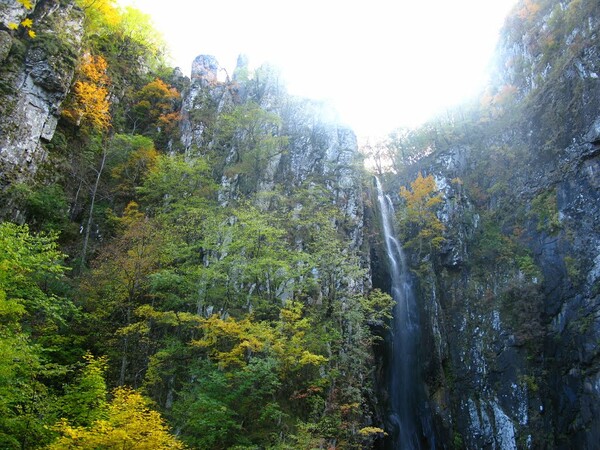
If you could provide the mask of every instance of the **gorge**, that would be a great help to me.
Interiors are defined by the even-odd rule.
[[[489,86],[479,98],[415,129],[399,130],[369,148],[360,149],[355,135],[319,102],[288,95],[276,69],[266,65],[252,71],[242,55],[233,74],[223,77],[217,59],[203,54],[194,59],[190,79],[165,64],[149,23],[131,10],[120,10],[113,1],[0,0],[0,424],[0,449],[116,448],[128,439],[159,449],[282,449],[596,449],[600,438],[600,5],[594,0],[523,0],[517,3],[502,32]]]
[[[396,238],[393,225],[394,209],[390,197],[384,194],[379,178],[375,178],[378,205],[381,216],[381,226],[389,268],[391,296],[395,302],[393,313],[393,323],[388,341],[387,368],[386,376],[389,400],[389,412],[386,422],[391,448],[407,449],[436,448],[430,417],[424,413],[425,398],[422,392],[419,355],[420,326],[415,294],[403,249]],[[421,446],[421,441],[427,441],[428,445]]]

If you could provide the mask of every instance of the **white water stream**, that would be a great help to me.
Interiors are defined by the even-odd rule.
[[[388,356],[388,366],[387,381],[389,400],[387,423],[390,447],[395,450],[421,450],[424,439],[432,449],[436,447],[430,431],[430,426],[421,423],[421,413],[424,409],[419,403],[423,401],[418,357],[418,344],[420,333],[416,299],[403,250],[395,235],[393,226],[394,210],[391,200],[383,191],[379,179],[375,178],[385,247],[388,260],[391,290],[390,294],[396,302],[394,309],[394,317],[391,332],[390,350]]]

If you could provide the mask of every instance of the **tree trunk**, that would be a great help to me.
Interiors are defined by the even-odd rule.
[[[87,251],[89,240],[90,232],[92,224],[94,207],[98,188],[101,176],[105,165],[107,154],[107,149],[106,144],[103,147],[103,151],[101,163],[99,170],[97,171],[97,175],[92,191],[91,196],[91,200],[89,212],[89,216],[87,222],[84,239],[81,258],[80,267],[80,272],[85,268]]]

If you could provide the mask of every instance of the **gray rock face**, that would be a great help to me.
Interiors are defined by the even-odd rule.
[[[34,175],[40,162],[44,160],[46,153],[42,144],[52,139],[58,120],[60,106],[67,94],[72,80],[83,34],[83,13],[74,4],[55,1],[42,2],[35,11],[35,29],[38,37],[18,43],[11,36],[10,48],[17,49],[6,56],[1,70],[3,79],[1,115],[5,118],[0,126],[0,188],[14,181],[21,181]],[[21,57],[17,50],[25,45],[27,50]],[[6,20],[12,20],[15,14],[11,13]],[[8,42],[5,35],[2,42]]]
[[[0,0],[0,23],[6,27],[10,24],[19,24],[30,12],[23,6],[19,3],[15,1],[11,0]],[[31,3],[34,10],[38,2],[37,0],[32,0]]]
[[[433,411],[445,430],[452,430],[460,447],[472,449],[555,448],[597,449],[600,441],[600,205],[600,66],[598,56],[600,9],[597,2],[544,2],[542,13],[526,23],[520,18],[509,19],[510,29],[506,31],[501,45],[495,88],[511,85],[517,88],[514,104],[507,106],[504,123],[478,124],[458,137],[437,141],[436,151],[406,171],[405,186],[420,172],[433,175],[444,198],[438,216],[446,227],[441,254],[428,272],[419,274],[422,313],[427,351],[424,355],[425,376]],[[558,13],[575,14],[584,5],[592,12],[586,20],[574,22]],[[539,49],[540,35],[554,37],[557,45]]]
[[[182,108],[181,139],[184,150],[187,154],[196,152],[205,153],[208,149],[214,137],[212,127],[217,119],[218,115],[231,108],[235,102],[235,86],[218,80],[219,66],[215,57],[208,55],[199,55],[192,64],[191,80],[189,91],[184,95]]]
[[[330,119],[334,116],[325,105],[307,100],[288,97],[280,82],[277,71],[269,67],[259,68],[251,79],[248,74],[246,57],[239,57],[233,80],[219,81],[217,76],[221,69],[213,56],[200,55],[193,61],[190,91],[183,99],[182,144],[188,154],[205,154],[215,148],[215,130],[222,115],[231,111],[245,102],[252,102],[265,111],[280,118],[280,124],[274,132],[275,137],[285,138],[287,142],[282,149],[271,157],[257,185],[260,190],[268,191],[277,183],[281,183],[291,189],[306,183],[311,179],[317,179],[333,192],[340,206],[355,225],[352,229],[353,240],[358,248],[362,242],[362,210],[361,189],[357,166],[360,160],[356,138],[353,132]],[[221,180],[220,201],[225,204],[236,195],[240,179],[238,174],[228,174],[227,168],[232,166],[239,160],[238,149],[233,144],[226,148],[219,148],[226,156]]]

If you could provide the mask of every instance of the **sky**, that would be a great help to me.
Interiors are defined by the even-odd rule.
[[[342,121],[353,128],[360,137],[382,136],[399,127],[414,126],[477,94],[485,84],[491,59],[504,19],[517,0],[199,0],[119,0],[121,4],[130,4],[150,15],[157,29],[162,33],[170,48],[174,65],[178,66],[188,76],[194,57],[200,54],[213,55],[228,72],[232,73],[238,54],[243,53],[249,57],[251,68],[267,62],[278,67],[291,94],[330,102],[337,111]]]

